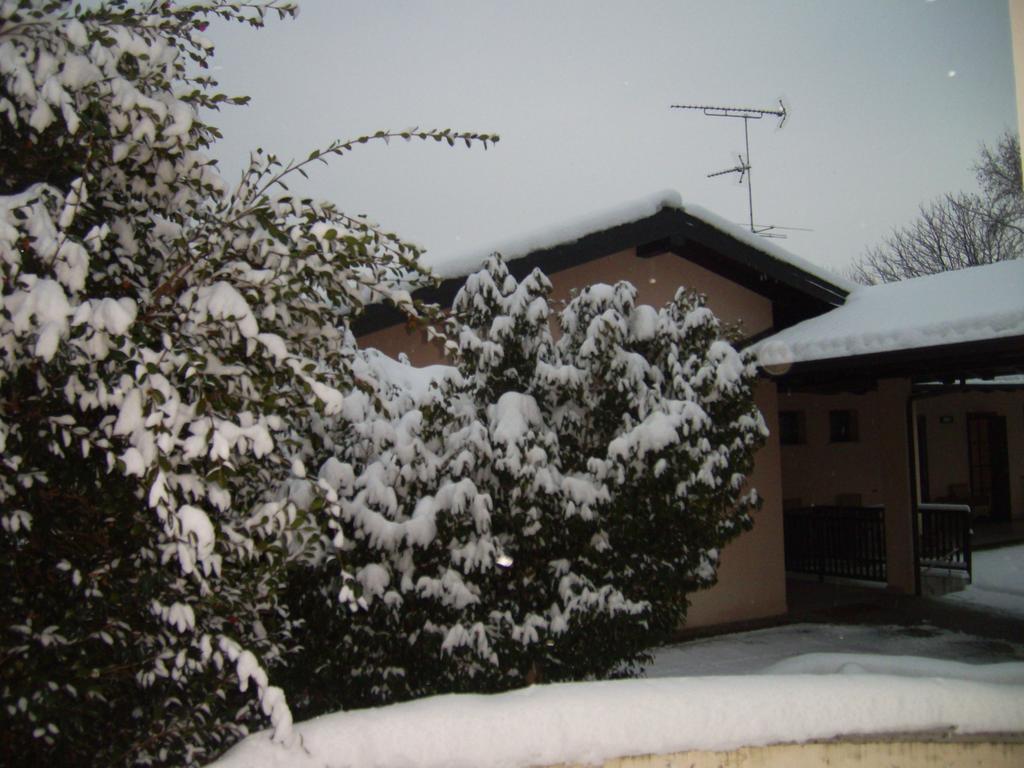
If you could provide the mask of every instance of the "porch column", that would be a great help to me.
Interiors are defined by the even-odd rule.
[[[909,451],[911,436],[907,428],[907,403],[912,389],[908,379],[883,379],[878,382],[879,443],[878,450],[882,499],[885,509],[885,523],[888,589],[912,595],[915,591],[911,483]]]

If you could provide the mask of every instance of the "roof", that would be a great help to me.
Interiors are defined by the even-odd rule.
[[[1024,296],[1024,258],[873,286],[862,286],[851,292],[842,306],[781,331],[755,345],[761,364],[768,368],[793,366],[822,370],[839,362],[849,371],[860,368],[859,361],[882,369],[898,360],[916,361],[915,370],[941,372],[936,366],[940,358],[971,370],[1012,370],[1015,365],[1024,365]]]
[[[920,392],[938,394],[969,392],[1015,392],[1024,391],[1024,374],[996,376],[990,378],[965,378],[955,382],[939,381],[927,381],[919,382],[915,385],[916,391]]]
[[[422,262],[443,280],[438,287],[418,290],[417,298],[449,307],[467,275],[481,268],[488,255],[497,252],[504,257],[511,273],[520,279],[536,268],[550,274],[634,247],[641,256],[671,251],[787,306],[783,316],[802,319],[841,304],[856,285],[789,252],[774,243],[697,206],[683,204],[677,192],[667,191],[518,238],[460,254],[426,255]],[[393,309],[379,305],[369,308],[353,328],[359,335],[403,322],[404,318]],[[809,301],[813,309],[792,307]]]
[[[588,235],[647,218],[664,209],[679,210],[759,252],[775,261],[787,264],[847,292],[855,289],[857,284],[785,250],[771,240],[752,233],[743,226],[729,221],[709,210],[692,204],[684,204],[679,193],[673,190],[663,190],[649,196],[561,223],[557,226],[536,230],[514,239],[494,243],[488,248],[476,248],[461,253],[447,254],[426,254],[422,262],[441,278],[464,277],[481,268],[487,256],[497,251],[507,262],[559,246],[576,242]]]

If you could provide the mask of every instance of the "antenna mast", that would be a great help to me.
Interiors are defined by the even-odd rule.
[[[754,225],[752,187],[752,165],[750,159],[749,136],[749,120],[761,120],[766,114],[779,118],[779,129],[784,125],[788,112],[780,98],[778,108],[768,109],[741,108],[703,105],[670,105],[674,109],[701,110],[705,116],[717,117],[738,118],[743,119],[746,155],[739,155],[737,166],[708,174],[709,178],[738,172],[740,184],[746,178],[748,191],[749,228],[753,234],[765,234],[776,227],[770,226],[758,228]]]

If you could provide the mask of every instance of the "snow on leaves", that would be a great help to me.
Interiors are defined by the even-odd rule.
[[[292,3],[106,4],[81,10],[57,0],[43,4],[0,2],[0,447],[0,577],[7,586],[0,608],[8,643],[0,701],[12,718],[5,762],[41,762],[72,753],[94,762],[198,763],[268,717],[279,740],[289,740],[293,713],[275,673],[299,680],[299,706],[382,701],[444,690],[481,690],[618,671],[682,617],[685,593],[713,582],[720,546],[747,524],[757,496],[742,485],[765,427],[750,398],[753,366],[727,344],[712,314],[687,293],[660,309],[636,305],[636,290],[626,284],[588,287],[557,314],[548,300],[552,285],[539,271],[517,281],[497,257],[468,279],[445,337],[456,366],[424,377],[358,349],[348,325],[368,301],[387,301],[415,317],[424,312],[408,292],[424,281],[415,247],[332,205],[289,194],[283,180],[369,141],[397,139],[490,144],[491,135],[412,129],[335,142],[297,162],[256,151],[237,188],[224,183],[207,153],[218,134],[202,117],[230,102],[205,75],[213,45],[201,34],[212,17],[260,24],[268,11],[292,14]]]
[[[261,25],[267,14],[294,15],[291,1],[74,4],[57,0],[34,3],[0,2],[0,475],[0,579],[11,586],[0,603],[3,626],[52,625],[68,644],[48,644],[49,656],[35,657],[20,645],[6,664],[0,700],[33,702],[17,711],[9,745],[0,748],[0,762],[44,762],[52,749],[95,762],[197,763],[268,715],[283,739],[292,721],[284,695],[269,676],[295,648],[299,623],[282,597],[292,561],[316,561],[323,533],[310,521],[310,509],[338,492],[327,482],[311,482],[304,469],[347,439],[338,419],[357,421],[373,404],[354,379],[355,342],[347,326],[367,301],[387,301],[415,316],[421,311],[407,291],[427,279],[418,268],[419,251],[364,219],[286,191],[286,178],[368,142],[396,138],[490,144],[492,135],[413,129],[334,142],[297,162],[257,151],[237,188],[223,181],[208,153],[218,134],[205,117],[226,104],[245,102],[220,94],[206,73],[214,46],[202,33],[212,18]],[[89,711],[48,693],[44,677],[56,668],[120,730],[115,734],[89,726]],[[406,526],[403,541],[424,542],[432,537],[431,511],[425,510]],[[257,695],[239,699],[235,682],[218,672],[218,654],[240,664],[237,677]],[[374,598],[385,588],[364,569],[362,590]],[[160,712],[132,704],[148,696],[165,702]],[[60,722],[60,746],[49,725]],[[359,385],[374,391],[372,375]],[[380,488],[367,488],[376,504]]]
[[[339,563],[342,587],[331,594],[348,608],[329,632],[353,658],[381,658],[344,671],[365,681],[368,693],[339,699],[348,706],[443,691],[502,689],[531,681],[607,674],[633,662],[660,634],[671,633],[685,613],[685,593],[714,583],[719,547],[749,524],[757,496],[742,491],[766,428],[752,401],[753,364],[724,341],[717,321],[698,298],[682,291],[662,310],[636,305],[636,289],[625,283],[587,287],[557,315],[560,339],[551,334],[550,282],[538,271],[517,282],[497,256],[469,279],[453,304],[457,326],[449,335],[455,368],[427,373],[406,366],[373,364],[388,378],[402,382],[403,393],[353,427],[359,438],[323,463],[318,480],[331,490],[323,515],[336,537],[324,556]],[[406,638],[392,638],[407,617],[426,617]]]

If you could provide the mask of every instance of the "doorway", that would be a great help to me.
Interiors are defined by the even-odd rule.
[[[999,414],[987,412],[973,412],[967,414],[967,433],[971,496],[977,514],[987,514],[993,521],[1010,521],[1010,492],[1006,418]]]

